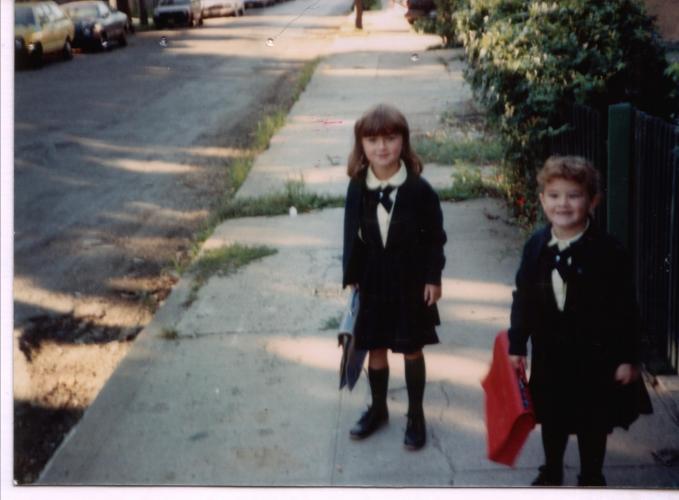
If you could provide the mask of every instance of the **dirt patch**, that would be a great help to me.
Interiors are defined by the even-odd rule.
[[[79,420],[130,348],[134,338],[148,324],[179,278],[174,269],[176,265],[189,259],[194,239],[209,215],[206,209],[201,216],[183,221],[182,228],[170,228],[160,237],[136,239],[139,243],[124,242],[131,255],[142,256],[124,264],[127,269],[124,276],[111,280],[99,290],[88,290],[88,294],[71,296],[65,301],[70,311],[36,315],[14,327],[14,478],[17,484],[29,484],[35,481],[66,435]],[[258,122],[266,115],[277,109],[289,110],[294,102],[294,93],[302,62],[288,69],[260,98],[246,118],[235,122],[229,121],[200,137],[194,146],[239,152],[249,147]],[[223,158],[218,156],[205,158],[205,173],[200,179],[192,178],[198,185],[202,204],[215,208],[225,194],[232,191]]]

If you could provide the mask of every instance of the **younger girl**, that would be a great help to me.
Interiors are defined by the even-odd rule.
[[[361,439],[370,435],[388,421],[387,394],[389,372],[387,349],[404,354],[405,374],[409,406],[404,443],[407,448],[415,450],[423,447],[427,438],[422,404],[425,384],[425,364],[422,349],[424,345],[438,343],[435,326],[440,324],[436,303],[441,296],[441,273],[445,263],[443,248],[446,238],[438,195],[421,176],[422,162],[411,148],[408,124],[403,115],[393,106],[380,104],[367,111],[356,123],[354,129],[355,143],[348,162],[349,187],[346,198],[344,228],[343,285],[359,289],[359,309],[354,330],[356,348],[369,350],[368,375],[373,402],[350,431],[351,438]]]

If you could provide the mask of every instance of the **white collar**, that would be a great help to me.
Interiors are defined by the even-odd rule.
[[[366,180],[366,185],[369,190],[374,190],[383,188],[389,185],[397,188],[404,183],[407,177],[407,170],[402,160],[398,171],[392,175],[389,179],[383,180],[378,179],[370,166],[368,169]]]
[[[589,227],[590,224],[589,217],[586,222],[586,226],[581,232],[570,238],[564,239],[560,239],[556,237],[552,227],[551,232],[552,237],[548,244],[550,246],[558,245],[559,250],[563,250],[582,237]]]

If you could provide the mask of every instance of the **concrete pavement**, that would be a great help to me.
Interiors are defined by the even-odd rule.
[[[341,208],[295,216],[245,218],[223,222],[205,244],[205,250],[234,242],[277,248],[276,254],[255,262],[229,277],[213,276],[188,308],[183,305],[191,284],[184,277],[43,472],[39,484],[115,485],[310,486],[526,486],[543,460],[538,432],[533,432],[514,470],[494,464],[485,459],[483,395],[479,382],[487,370],[495,332],[508,324],[513,278],[524,236],[506,221],[506,211],[498,200],[485,199],[443,204],[445,227],[449,237],[441,311],[440,344],[426,349],[428,385],[424,396],[429,444],[415,454],[402,448],[407,400],[401,357],[390,355],[389,425],[364,442],[350,441],[348,430],[369,401],[369,388],[363,376],[353,392],[338,392],[336,332],[323,326],[340,315],[347,293],[341,289]],[[365,33],[354,34],[348,17],[333,46],[333,53],[322,61],[305,92],[291,111],[287,125],[273,138],[270,148],[259,157],[237,196],[257,196],[281,189],[287,180],[303,178],[308,190],[343,195],[347,181],[344,172],[354,120],[372,104],[386,100],[402,108],[416,132],[434,131],[443,112],[470,99],[455,51],[426,51],[438,38],[411,33],[399,5],[388,5],[383,11],[365,13]],[[628,432],[616,430],[610,440],[605,473],[611,486],[676,488],[679,484],[678,464],[663,465],[661,458],[679,449],[679,433],[666,399],[652,390],[655,415],[641,418]],[[450,184],[450,167],[426,166],[425,175],[438,187]],[[566,484],[574,485],[578,461],[576,443],[572,441],[566,455]],[[177,339],[163,338],[167,331],[177,331]]]

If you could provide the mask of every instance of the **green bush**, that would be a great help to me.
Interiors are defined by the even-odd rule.
[[[467,0],[453,15],[452,22],[465,48],[467,63],[466,76],[477,98],[488,111],[491,122],[500,133],[505,145],[504,162],[511,188],[508,194],[518,211],[524,214],[529,205],[525,201],[526,193],[533,192],[535,172],[547,155],[549,138],[566,128],[564,117],[568,104],[574,102],[590,105],[603,111],[609,104],[626,101],[649,113],[669,119],[678,118],[679,102],[675,81],[676,71],[669,68],[652,21],[639,1],[631,0],[609,0],[605,2],[593,2],[589,0],[561,0],[557,2],[514,0]]]
[[[434,18],[424,17],[415,21],[414,26],[416,30],[428,33],[438,34],[442,38],[444,47],[452,47],[459,44],[455,23],[453,17],[456,11],[465,4],[465,0],[435,0],[436,10],[436,15]]]

